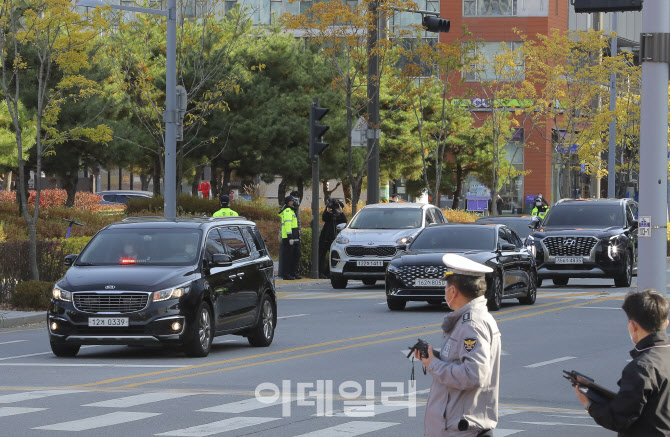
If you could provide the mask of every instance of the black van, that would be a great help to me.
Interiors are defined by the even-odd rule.
[[[126,219],[103,228],[91,240],[79,255],[68,255],[64,263],[71,266],[63,278],[56,283],[47,317],[50,342],[53,353],[58,356],[75,356],[83,344],[125,345],[144,345],[160,343],[181,344],[188,356],[208,356],[214,336],[229,334],[245,336],[251,345],[262,347],[271,345],[277,320],[277,311],[273,264],[260,233],[254,223],[242,217],[168,219],[160,217],[140,217]]]

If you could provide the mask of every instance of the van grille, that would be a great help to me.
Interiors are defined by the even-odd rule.
[[[83,312],[96,313],[127,313],[139,311],[143,309],[148,305],[149,293],[109,293],[81,292],[79,293],[74,293],[74,305],[76,309]]]

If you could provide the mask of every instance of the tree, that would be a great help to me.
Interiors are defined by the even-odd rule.
[[[89,67],[88,51],[96,35],[95,25],[102,27],[103,23],[98,16],[92,16],[92,23],[74,11],[74,4],[68,0],[30,0],[19,2],[12,0],[5,0],[0,7],[0,62],[2,66],[2,76],[0,83],[11,119],[16,140],[19,174],[17,189],[21,202],[21,212],[27,224],[29,237],[29,261],[32,279],[39,280],[36,251],[37,241],[36,229],[39,216],[40,181],[43,154],[53,152],[53,145],[72,139],[88,138],[94,141],[105,142],[111,138],[109,129],[102,124],[92,128],[82,124],[63,131],[59,125],[61,106],[67,101],[81,101],[99,92],[97,83],[82,76],[80,72]],[[33,124],[36,132],[34,148],[36,159],[35,176],[35,207],[31,217],[28,208],[25,186],[23,130],[30,129]],[[34,109],[34,121],[21,119],[19,107],[21,102]]]

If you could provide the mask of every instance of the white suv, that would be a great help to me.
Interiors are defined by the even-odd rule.
[[[346,288],[349,279],[362,280],[365,285],[374,285],[377,280],[384,280],[387,264],[398,252],[404,250],[408,241],[424,228],[432,223],[446,223],[447,221],[440,209],[430,204],[406,203],[380,203],[366,206],[357,213],[347,226],[343,228],[331,246],[330,253],[330,278],[332,287],[336,289]]]

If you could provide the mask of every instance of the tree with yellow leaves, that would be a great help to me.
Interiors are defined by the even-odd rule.
[[[69,140],[86,138],[92,141],[104,143],[111,139],[111,131],[104,125],[93,126],[93,122],[62,130],[59,123],[62,106],[69,102],[80,102],[101,92],[97,83],[88,79],[81,73],[89,67],[89,51],[96,35],[94,27],[104,25],[99,16],[91,16],[92,22],[78,14],[70,0],[4,0],[0,6],[0,60],[2,71],[0,83],[15,134],[19,171],[18,196],[20,200],[20,210],[27,224],[29,239],[29,261],[32,280],[39,280],[36,249],[36,232],[39,215],[40,182],[42,169],[42,158],[47,153],[53,153],[53,146]],[[34,187],[36,194],[33,214],[28,213],[23,131],[35,128],[34,150],[36,158]],[[35,110],[33,120],[20,117],[20,104],[30,101]]]

